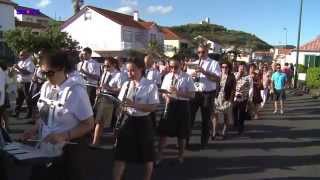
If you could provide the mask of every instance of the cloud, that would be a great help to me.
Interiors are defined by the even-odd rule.
[[[134,7],[138,6],[138,0],[121,0],[121,5],[126,6]]]
[[[121,7],[117,9],[116,8],[116,12],[122,13],[125,14],[132,15],[135,10],[133,7],[129,6],[124,6],[122,7]]]
[[[40,0],[37,4],[36,6],[42,8],[47,7],[50,3],[51,5],[51,0]]]
[[[165,6],[159,5],[155,5],[157,6],[150,6],[147,8],[147,12],[151,14],[167,14],[173,11],[173,9],[174,9],[172,5]]]

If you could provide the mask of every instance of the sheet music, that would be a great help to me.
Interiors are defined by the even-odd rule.
[[[40,149],[36,149],[35,147],[19,143],[15,142],[14,142],[4,146],[3,150],[4,150],[19,160],[24,160],[38,158],[43,158],[56,157],[61,155],[62,153],[63,144],[54,145],[45,143],[41,144]]]

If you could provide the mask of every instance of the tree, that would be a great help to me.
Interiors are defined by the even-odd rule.
[[[61,32],[60,29],[59,24],[55,22],[51,22],[48,27],[46,31],[41,32],[38,34],[34,34],[31,29],[27,28],[20,29],[19,28],[5,32],[4,37],[6,43],[17,55],[21,50],[26,49],[31,52],[35,53],[42,49],[63,49],[71,51],[79,50],[78,42],[73,40],[69,34],[65,32]]]
[[[72,0],[73,7],[74,13],[75,14],[79,12],[82,5],[84,4],[84,0]]]
[[[151,40],[148,42],[148,46],[146,50],[146,54],[150,55],[154,57],[163,57],[164,55],[164,50],[163,46],[159,44],[156,40]]]

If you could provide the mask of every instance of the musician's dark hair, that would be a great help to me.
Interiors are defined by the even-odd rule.
[[[83,49],[83,51],[91,55],[92,53],[92,49],[88,47],[87,47]]]
[[[228,74],[231,74],[233,69],[233,68],[232,64],[228,61],[227,60],[223,60],[220,64],[221,67],[222,64],[226,64],[228,67]]]
[[[250,69],[252,67],[257,68],[257,65],[253,63],[250,63],[249,66]]]
[[[142,69],[142,76],[146,75],[145,74],[145,71],[146,67],[143,59],[135,57],[129,57],[127,60],[127,64],[131,63],[132,64],[133,64],[138,68]]]
[[[43,50],[42,57],[41,55],[39,64],[41,65],[45,64],[49,66],[47,67],[59,69],[64,69],[65,72],[68,73],[72,71],[72,67],[70,54],[66,51],[60,50]]]
[[[116,59],[110,56],[111,57],[107,57],[106,56],[105,61],[109,61],[113,66],[115,66],[116,69],[120,71],[119,61]]]

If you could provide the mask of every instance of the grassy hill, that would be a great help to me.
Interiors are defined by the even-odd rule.
[[[226,47],[233,46],[237,47],[238,48],[244,48],[254,50],[266,50],[271,48],[271,46],[267,43],[256,36],[242,31],[231,30],[219,25],[211,24],[188,24],[186,25],[177,26],[171,27],[171,28],[177,32],[183,34],[190,36],[192,39],[197,36],[199,35],[203,36],[220,44]]]

